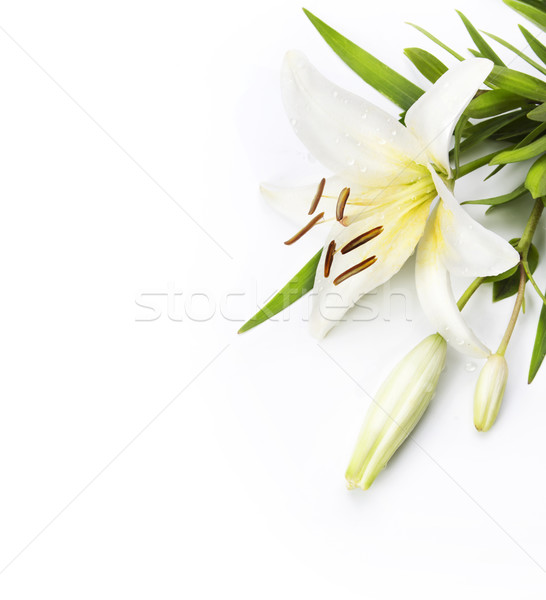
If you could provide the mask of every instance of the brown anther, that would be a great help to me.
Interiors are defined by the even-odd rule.
[[[377,256],[372,256],[352,267],[347,270],[334,279],[334,285],[338,285],[347,279],[359,273],[374,264],[377,260]]]
[[[327,278],[329,277],[333,260],[336,247],[335,241],[333,239],[329,245],[327,250],[324,267],[324,277]]]
[[[337,221],[341,222],[343,220],[345,207],[350,194],[350,188],[343,188],[338,198],[336,209],[336,217]]]
[[[316,224],[324,217],[324,212],[322,212],[317,215],[306,225],[297,233],[293,237],[283,243],[286,245],[290,245],[294,243],[300,239],[304,235]]]
[[[326,181],[324,177],[320,182],[318,187],[314,198],[311,204],[308,214],[311,215],[314,213],[321,199],[323,194]]]
[[[383,226],[379,226],[368,231],[358,236],[354,239],[348,243],[341,249],[341,253],[345,254],[359,247],[378,236],[383,232],[384,228]]]

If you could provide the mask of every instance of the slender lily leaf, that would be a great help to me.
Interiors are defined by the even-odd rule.
[[[508,42],[497,36],[491,33],[483,32],[483,33],[496,41],[500,44],[507,48],[543,74],[546,75],[546,69],[523,52]]]
[[[519,0],[503,0],[506,5],[521,14],[540,28],[546,31],[546,11],[540,8],[536,5],[532,5]]]
[[[474,160],[464,164],[460,166],[457,178],[458,179],[480,168],[489,164],[492,158],[493,158],[501,151],[496,151],[489,154],[478,158]]]
[[[292,304],[297,300],[312,290],[314,283],[316,270],[322,253],[322,248],[265,306],[259,311],[239,329],[238,333],[243,333],[257,326],[271,318]]]
[[[541,61],[546,64],[546,46],[541,42],[530,32],[526,28],[519,24],[519,27],[529,45],[534,52]]]
[[[546,122],[546,103],[543,104],[530,111],[527,115],[528,118],[532,120],[542,122]]]
[[[462,56],[442,42],[436,37],[432,34],[423,28],[415,24],[407,22],[407,24],[413,27],[430,39],[432,41],[449,53],[453,56],[460,61],[465,60]]]
[[[472,39],[483,56],[490,59],[497,65],[503,67],[505,66],[503,62],[483,37],[462,12],[456,11],[460,17]]]
[[[518,266],[508,271],[500,276],[496,276],[493,286],[493,302],[496,302],[512,296],[516,294],[519,288],[520,274]],[[529,272],[534,273],[538,265],[539,257],[537,248],[532,244],[529,250],[528,257]],[[519,239],[510,240],[510,243],[515,247],[519,241]],[[500,280],[501,276],[508,274],[508,276]]]
[[[448,69],[448,67],[428,51],[415,47],[404,49],[404,53],[410,60],[425,78],[434,84]]]
[[[521,113],[518,111],[514,113],[509,113],[500,117],[495,117],[479,123],[475,125],[470,129],[465,132],[466,139],[461,145],[460,151],[465,151],[479,143],[493,137],[496,132],[517,120],[521,119]]]
[[[543,362],[546,352],[546,305],[543,304],[539,318],[534,346],[531,361],[529,372],[528,381],[529,385],[533,381]]]
[[[455,179],[457,179],[459,175],[460,166],[461,148],[461,140],[464,129],[468,122],[468,117],[463,113],[460,118],[455,127],[454,132],[454,139],[455,137],[453,152],[453,157],[455,165],[454,174]]]
[[[546,151],[546,135],[533,142],[520,148],[512,150],[506,150],[495,157],[490,163],[492,165],[496,165],[520,162],[534,157]]]
[[[525,186],[529,191],[534,199],[546,196],[546,155],[543,155],[535,162],[528,172],[525,182]]]
[[[501,114],[520,107],[527,105],[529,101],[521,95],[499,89],[484,92],[473,99],[466,108],[465,113],[471,118],[482,119]]]
[[[478,200],[470,201],[466,201],[461,204],[474,204],[495,206],[507,203],[517,199],[529,193],[524,184],[522,184],[513,191],[507,194],[495,197]]]
[[[495,66],[486,81],[486,84],[493,88],[497,88],[517,94],[538,102],[546,102],[546,83],[543,81],[530,75],[508,68],[499,66]]]
[[[366,82],[405,111],[412,106],[415,102],[424,92],[423,90],[376,58],[337,32],[307,10],[303,9],[306,15],[324,39],[342,60]]]

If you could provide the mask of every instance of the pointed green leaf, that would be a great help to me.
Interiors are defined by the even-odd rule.
[[[493,206],[507,203],[517,199],[529,193],[528,192],[524,184],[522,184],[513,191],[507,194],[495,197],[478,200],[470,201],[466,201],[461,204],[471,204],[488,205]]]
[[[525,38],[527,42],[533,51],[542,62],[546,64],[546,46],[539,41],[534,35],[521,25],[519,27]]]
[[[270,301],[239,329],[238,334],[243,333],[257,326],[271,318],[292,304],[297,300],[312,290],[314,283],[316,270],[322,253],[322,249],[274,296]]]
[[[503,151],[494,158],[490,163],[492,165],[498,165],[519,162],[533,158],[546,151],[546,135],[525,146],[516,149]]]
[[[500,58],[463,13],[459,11],[456,11],[460,17],[472,39],[483,56],[493,61],[496,65],[504,67],[505,66],[503,62]]]
[[[455,127],[454,132],[454,137],[455,139],[453,151],[453,156],[455,168],[454,170],[455,174],[454,176],[456,180],[459,176],[460,166],[461,144],[462,133],[464,129],[468,122],[468,117],[463,113],[459,119]]]
[[[544,75],[546,75],[546,68],[545,68],[523,52],[508,42],[497,36],[491,33],[483,32],[486,35],[490,37],[511,51],[539,71]]]
[[[520,107],[526,106],[529,102],[525,97],[501,89],[497,89],[484,92],[475,97],[466,108],[465,112],[470,118],[481,119],[501,114]]]
[[[478,158],[474,160],[464,164],[460,166],[457,178],[460,178],[484,166],[488,165],[491,160],[500,152],[496,151],[489,154]]]
[[[534,344],[529,372],[528,381],[529,385],[533,381],[543,362],[546,352],[546,305],[543,304],[540,314],[538,323],[536,336]]]
[[[404,53],[410,60],[425,78],[434,84],[449,68],[433,55],[425,50],[415,47],[404,49]]]
[[[529,191],[534,199],[546,196],[546,155],[543,155],[534,163],[528,172],[525,182],[525,186]]]
[[[405,111],[412,106],[415,102],[424,92],[423,90],[376,58],[337,32],[307,10],[303,9],[306,15],[324,39],[342,60],[366,82]]]
[[[542,122],[546,122],[546,103],[544,103],[532,110],[527,114],[527,117],[532,120]]]
[[[461,151],[465,151],[479,143],[493,137],[496,132],[504,128],[508,125],[521,118],[521,112],[517,111],[489,119],[472,126],[464,134],[466,138],[464,142],[461,145]]]
[[[505,273],[495,277],[493,285],[493,302],[497,302],[512,296],[516,294],[519,288],[520,274],[517,265],[515,268],[510,270]],[[532,244],[529,250],[528,257],[529,272],[534,273],[538,265],[539,255],[537,248]],[[509,242],[515,247],[519,241],[519,239],[514,239]],[[502,275],[509,275],[501,279]]]
[[[490,75],[486,80],[486,84],[493,88],[499,88],[538,102],[546,102],[546,83],[543,81],[530,75],[508,68],[499,66],[495,66]]]
[[[525,17],[546,32],[546,11],[540,8],[536,5],[529,4],[520,0],[503,0],[505,4]]]
[[[436,37],[423,28],[415,24],[407,22],[407,24],[413,27],[423,34],[428,38],[460,61],[465,60],[462,56],[442,42]]]

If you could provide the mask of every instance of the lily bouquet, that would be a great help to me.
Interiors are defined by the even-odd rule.
[[[477,381],[474,400],[474,424],[482,432],[493,426],[501,405],[508,374],[505,352],[524,304],[526,287],[529,281],[543,303],[528,377],[531,384],[546,354],[546,298],[533,277],[539,254],[532,241],[546,202],[546,47],[526,28],[519,25],[533,58],[494,34],[481,33],[462,13],[458,13],[476,47],[467,59],[419,26],[413,25],[443,50],[451,66],[422,48],[407,48],[404,53],[431,84],[426,92],[305,10],[306,15],[326,42],[355,73],[403,110],[396,117],[325,79],[301,52],[289,51],[282,64],[281,87],[286,112],[296,134],[331,175],[310,188],[288,189],[263,184],[262,194],[283,213],[309,222],[285,244],[291,245],[319,223],[330,223],[323,247],[282,290],[240,329],[241,333],[261,324],[313,289],[310,329],[314,337],[324,337],[362,297],[391,279],[416,250],[415,282],[419,301],[435,333],[423,340],[397,365],[380,388],[369,409],[346,474],[349,487],[368,488],[418,422],[431,401],[446,360],[447,345],[457,351],[486,361]],[[489,178],[508,164],[535,158],[522,184],[503,195],[471,202],[509,213],[515,200],[526,197],[534,201],[527,224],[519,238],[508,241],[475,221],[458,202],[453,191],[457,180],[485,165],[495,166]],[[469,328],[461,312],[474,292],[483,284],[493,284],[493,302],[515,296],[513,312],[495,353]],[[546,0],[503,0],[513,9],[546,32]],[[502,45],[534,68],[535,76],[506,67],[486,38]],[[451,275],[474,278],[470,286],[457,301],[452,290]],[[464,162],[465,154],[472,149],[480,157]]]

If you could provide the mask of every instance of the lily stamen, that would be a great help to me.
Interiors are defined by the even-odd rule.
[[[348,243],[341,249],[341,253],[345,254],[359,247],[378,236],[383,232],[384,228],[383,226],[379,226],[368,231],[358,236]]]
[[[335,241],[333,239],[329,244],[325,260],[324,269],[324,277],[327,278],[329,277],[334,256],[336,247]]]
[[[306,225],[290,239],[284,242],[285,245],[290,245],[296,242],[315,226],[324,216],[325,212],[322,212],[317,215]]]
[[[338,201],[336,207],[336,217],[337,221],[342,222],[344,214],[345,207],[350,194],[350,188],[345,187],[341,192],[338,198]]]
[[[321,199],[323,194],[326,181],[324,177],[320,182],[318,187],[314,198],[312,202],[309,210],[308,215],[312,215],[315,211]]]
[[[333,280],[334,285],[338,285],[347,279],[359,273],[374,264],[377,260],[377,256],[372,256],[345,271]]]

